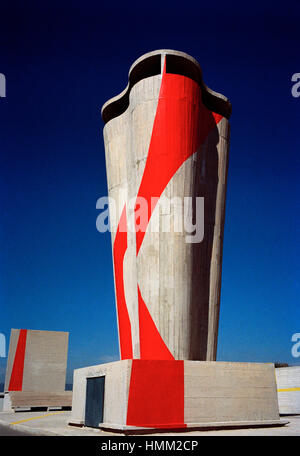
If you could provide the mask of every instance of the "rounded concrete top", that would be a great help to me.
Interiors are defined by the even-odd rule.
[[[166,49],[162,49],[147,53],[138,58],[131,66],[129,70],[127,87],[118,95],[108,100],[102,107],[101,113],[103,121],[106,123],[113,118],[122,114],[127,108],[129,104],[129,95],[132,87],[142,79],[162,73],[163,67],[163,63],[166,57],[167,67],[169,61],[171,68],[167,73],[181,74],[195,80],[202,89],[202,101],[207,108],[227,118],[231,116],[231,104],[227,97],[208,88],[202,78],[202,71],[200,66],[196,59],[184,52]]]

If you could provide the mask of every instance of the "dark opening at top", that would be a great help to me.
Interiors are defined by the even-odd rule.
[[[186,58],[182,55],[170,54],[166,54],[166,73],[178,74],[189,78],[198,83],[202,90],[202,100],[204,105],[210,110],[229,118],[231,114],[231,104],[226,98],[209,90],[203,82],[200,68],[194,60]],[[126,90],[123,94],[104,105],[102,112],[102,118],[105,124],[113,118],[117,117],[126,111],[129,105],[129,95],[131,90],[134,85],[143,79],[157,75],[162,73],[161,62],[161,53],[153,55],[147,56],[139,61],[132,68],[129,75],[129,82]]]

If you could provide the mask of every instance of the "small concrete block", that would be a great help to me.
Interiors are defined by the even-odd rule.
[[[279,417],[274,365],[261,363],[239,363],[204,361],[124,360],[75,370],[74,375],[72,414],[69,424],[85,425],[86,390],[87,378],[105,376],[103,423],[99,421],[97,427],[116,430],[171,429],[228,427],[269,426],[286,424]]]

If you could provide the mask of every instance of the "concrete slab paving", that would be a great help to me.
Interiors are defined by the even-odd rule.
[[[70,418],[70,411],[44,412],[38,411],[36,412],[18,412],[16,413],[0,412],[0,425],[5,426],[9,429],[15,429],[19,431],[25,432],[29,435],[38,435],[42,436],[51,435],[53,436],[58,435],[75,435],[99,435],[99,431],[103,435],[114,435],[111,433],[103,432],[99,430],[88,429],[84,429],[68,426],[68,422]]]
[[[71,415],[71,411],[44,412],[20,412],[16,413],[0,412],[0,417],[1,435],[10,435],[12,430],[18,431],[25,435],[56,436],[54,435],[71,436],[93,436],[97,437],[106,436],[124,436],[121,434],[94,429],[80,428],[67,425]],[[186,437],[199,436],[300,436],[300,415],[295,416],[286,416],[282,418],[290,423],[281,427],[258,428],[236,429],[225,429],[206,431],[190,431],[182,433],[174,432],[144,434],[144,436],[182,436]],[[7,434],[4,433],[6,428]]]

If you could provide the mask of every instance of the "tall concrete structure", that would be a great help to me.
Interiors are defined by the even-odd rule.
[[[112,232],[115,282],[121,358],[216,360],[221,279],[221,268],[229,139],[229,119],[231,106],[227,98],[208,89],[203,82],[199,64],[188,55],[173,51],[152,52],[134,62],[129,72],[129,84],[125,92],[107,102],[102,110],[109,196],[118,202],[118,208],[121,216]],[[194,204],[196,196],[204,198],[204,238],[202,242],[187,243],[187,231],[174,232],[180,201],[187,197],[192,197]],[[134,230],[121,231],[122,225],[130,215],[130,202],[144,198],[148,204],[147,220]],[[178,199],[174,204],[162,204],[165,197]],[[155,233],[151,226],[151,220],[156,220],[158,228]],[[170,219],[171,232],[163,232]],[[151,205],[151,198],[156,198],[158,202]]]
[[[181,428],[206,425],[278,424],[279,420],[274,371],[274,366],[244,363],[216,363],[217,340],[220,299],[222,255],[228,158],[230,103],[226,97],[211,90],[204,84],[200,66],[196,60],[184,53],[170,50],[160,50],[142,56],[130,68],[128,86],[120,95],[106,102],[102,109],[111,223],[115,286],[121,362],[75,370],[74,377],[72,424],[127,429],[146,427],[159,428]],[[197,209],[200,213],[204,197],[204,237],[200,225],[203,217],[198,219]],[[194,223],[194,233],[187,233],[187,220]]]
[[[11,331],[5,381],[5,387],[4,410],[11,409],[16,409],[20,407],[40,407],[71,406],[71,392],[65,390],[68,344],[68,332],[47,331],[20,329],[12,329]]]

